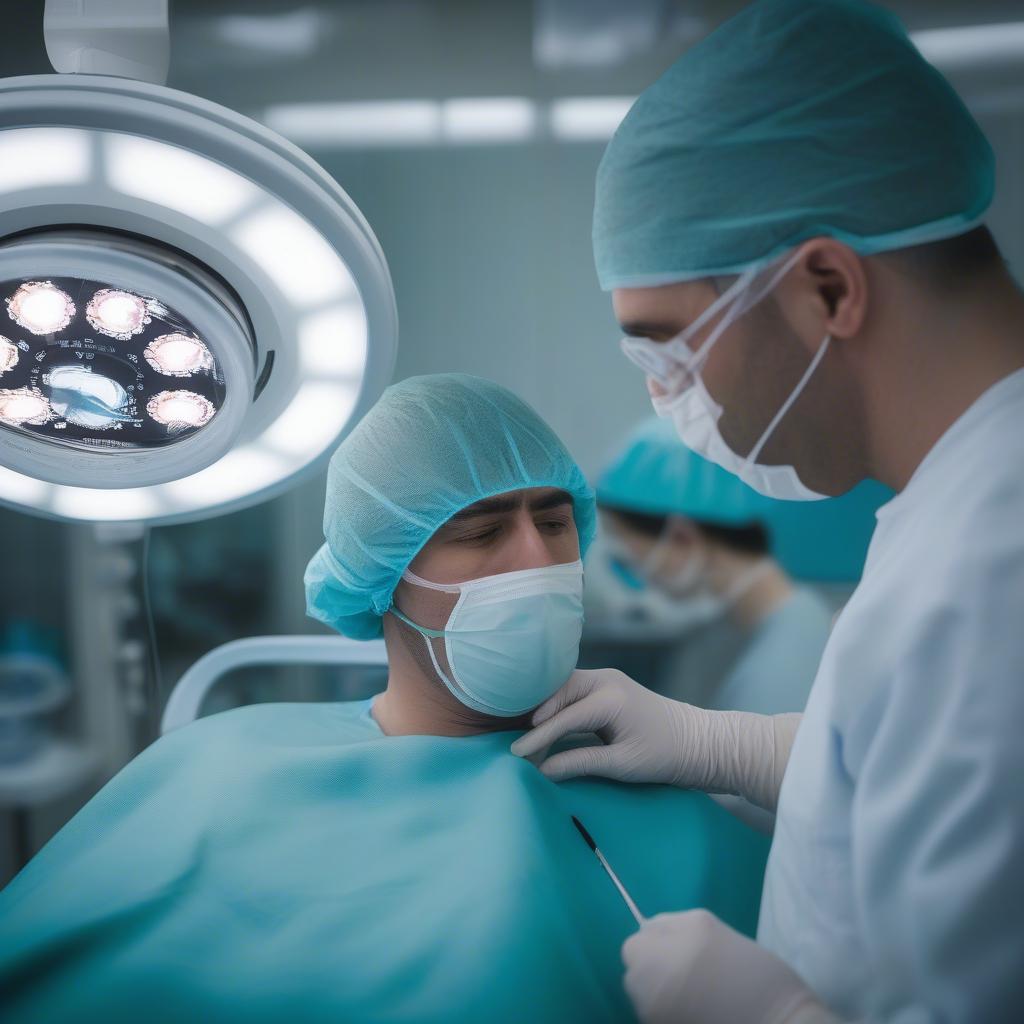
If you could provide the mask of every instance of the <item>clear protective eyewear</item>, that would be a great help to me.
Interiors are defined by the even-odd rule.
[[[624,336],[619,344],[625,356],[670,395],[682,394],[695,384],[697,376],[712,348],[729,326],[771,292],[796,262],[799,253],[791,251],[766,264],[757,264],[747,269],[692,323],[666,342],[658,342],[646,337]],[[725,311],[721,318],[701,344],[695,349],[689,344],[705,326]]]

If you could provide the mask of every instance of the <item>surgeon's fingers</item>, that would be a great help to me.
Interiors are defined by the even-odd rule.
[[[596,775],[614,779],[620,777],[621,771],[616,753],[612,747],[600,744],[571,749],[554,755],[540,765],[541,772],[552,781],[558,782],[575,777]]]
[[[537,708],[534,712],[531,720],[533,725],[537,726],[546,721],[564,708],[575,703],[593,692],[598,682],[598,674],[592,671],[580,670],[575,670],[564,685],[551,697]]]
[[[592,732],[608,724],[608,711],[604,701],[598,700],[598,695],[590,694],[582,699],[565,707],[551,718],[520,737],[511,746],[512,753],[521,757],[528,757],[540,750],[549,747],[568,734],[579,732]]]

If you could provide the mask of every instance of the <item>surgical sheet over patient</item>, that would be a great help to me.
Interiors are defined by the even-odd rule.
[[[767,844],[702,794],[589,780],[556,785],[507,750],[514,732],[462,738],[384,737],[365,703],[257,705],[207,718],[166,737],[143,753],[89,803],[0,895],[0,1016],[7,1024],[140,1021],[295,1022],[609,1022],[635,1019],[622,987],[621,943],[636,926],[570,819],[574,813],[587,825],[645,914],[704,905],[750,935],[754,929]]]

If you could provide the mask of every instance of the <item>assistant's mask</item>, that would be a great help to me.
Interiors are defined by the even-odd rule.
[[[583,564],[580,560],[571,563],[493,575],[455,584],[441,584],[428,581],[406,569],[402,578],[417,586],[460,595],[442,631],[419,626],[392,605],[391,612],[423,636],[435,671],[454,696],[472,710],[498,717],[515,717],[541,704],[565,683],[576,666],[583,623]],[[444,671],[438,661],[432,639],[443,639],[449,672]]]
[[[708,577],[709,557],[701,551],[689,555],[681,567],[675,570],[667,570],[662,566],[671,547],[671,532],[667,523],[658,539],[641,562],[635,566],[635,571],[647,584],[658,588],[681,610],[686,609],[685,626],[691,628],[702,626],[717,620],[738,602],[771,567],[771,559],[765,558],[756,560],[744,571],[738,574],[722,592],[712,587]]]

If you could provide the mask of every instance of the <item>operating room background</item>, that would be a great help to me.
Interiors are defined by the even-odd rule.
[[[493,3],[457,0],[171,0],[172,60],[169,84],[266,121],[309,151],[351,194],[380,239],[394,279],[401,325],[396,378],[452,369],[491,377],[518,392],[546,417],[592,477],[624,433],[650,411],[642,380],[622,359],[609,299],[599,291],[591,264],[590,229],[594,174],[604,146],[626,103],[687,47],[744,4],[735,0],[551,0]],[[138,576],[146,542],[137,532],[63,525],[0,509],[0,659],[24,649],[50,654],[66,673],[73,697],[48,723],[55,735],[70,736],[88,752],[79,782],[56,797],[21,808],[0,785],[0,883],[146,741],[144,703],[164,699],[183,669],[216,645],[242,636],[323,631],[305,618],[301,571],[321,540],[323,472],[278,499],[225,517],[152,530],[148,548],[149,609]],[[1018,0],[901,0],[888,4],[914,32],[961,29],[930,37],[936,61],[960,89],[996,147],[998,194],[989,221],[1014,272],[1024,267],[1024,13]],[[42,41],[42,0],[1,0],[0,74],[49,73]],[[515,99],[496,109],[489,128],[449,117],[448,100]],[[265,694],[318,696],[313,676],[269,674],[257,682]],[[1018,22],[999,47],[967,31],[971,26]],[[154,694],[148,648],[155,634],[161,692]],[[131,642],[114,637],[114,621],[130,622]],[[360,130],[366,103],[385,103]]]

